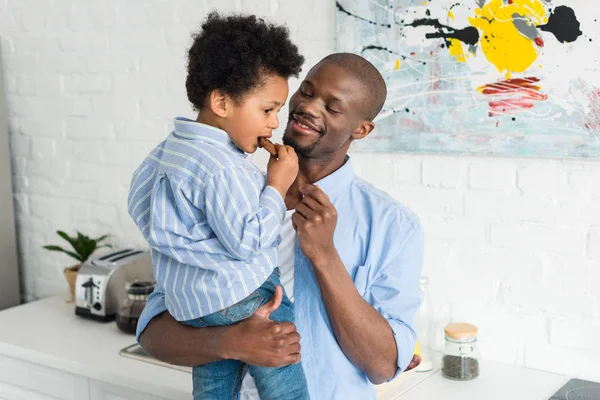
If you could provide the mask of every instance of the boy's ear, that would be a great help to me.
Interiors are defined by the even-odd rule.
[[[359,123],[359,125],[355,131],[352,135],[352,139],[358,140],[362,139],[369,135],[373,130],[375,126],[375,125],[372,121],[364,120]]]
[[[229,97],[218,89],[214,89],[209,95],[209,105],[213,113],[222,118],[227,118],[229,111]]]

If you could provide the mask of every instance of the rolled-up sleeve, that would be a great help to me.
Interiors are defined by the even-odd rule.
[[[154,290],[150,295],[141,315],[138,321],[136,332],[136,340],[139,344],[140,336],[147,326],[152,319],[163,312],[167,311],[165,300],[164,293],[159,290]]]
[[[393,332],[398,352],[397,363],[398,368],[396,373],[390,380],[395,378],[406,369],[414,354],[416,338],[415,317],[422,301],[422,296],[419,284],[422,268],[424,248],[424,239],[422,226],[420,220],[416,219],[407,224],[403,224],[403,229],[394,236],[399,239],[393,241],[388,237],[380,255],[377,272],[365,295],[365,299],[387,320]]]

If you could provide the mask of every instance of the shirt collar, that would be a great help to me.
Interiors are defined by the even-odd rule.
[[[314,183],[314,184],[319,186],[329,197],[332,200],[356,177],[350,161],[350,157],[346,155],[345,163],[338,169],[329,175]]]
[[[174,134],[182,139],[203,140],[219,146],[221,146],[236,154],[245,154],[242,150],[237,147],[231,140],[229,136],[225,131],[215,127],[197,122],[183,117],[176,117],[174,120],[174,125],[175,127]]]

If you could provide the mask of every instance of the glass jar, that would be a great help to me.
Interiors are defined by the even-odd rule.
[[[135,281],[137,282],[128,283],[126,288],[127,292],[127,297],[120,307],[120,308],[116,316],[116,323],[119,329],[124,332],[130,334],[135,334],[136,332],[137,324],[149,296],[153,291],[155,286],[155,282],[149,281]]]
[[[449,379],[461,381],[466,381],[474,379],[478,377],[480,372],[479,363],[479,355],[477,339],[477,334],[478,330],[476,326],[464,323],[457,323],[447,325],[444,330],[445,334],[445,341],[444,354],[442,360],[442,375]]]
[[[418,372],[426,372],[432,370],[434,367],[434,356],[433,335],[432,325],[434,320],[433,315],[433,308],[429,292],[429,277],[423,276],[420,281],[420,287],[423,297],[423,301],[420,309],[417,314],[417,320],[416,324],[417,328],[417,339],[420,349],[421,363],[414,369]]]

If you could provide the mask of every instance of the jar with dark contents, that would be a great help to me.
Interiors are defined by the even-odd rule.
[[[461,381],[467,381],[477,378],[480,374],[478,345],[477,340],[477,335],[478,329],[474,325],[463,323],[448,324],[444,329],[445,333],[445,341],[444,354],[442,360],[442,375],[449,379]]]
[[[116,316],[116,323],[119,329],[124,332],[130,334],[135,334],[139,318],[146,304],[148,297],[153,291],[155,286],[155,282],[149,281],[138,281],[127,284],[127,297],[121,306]]]

